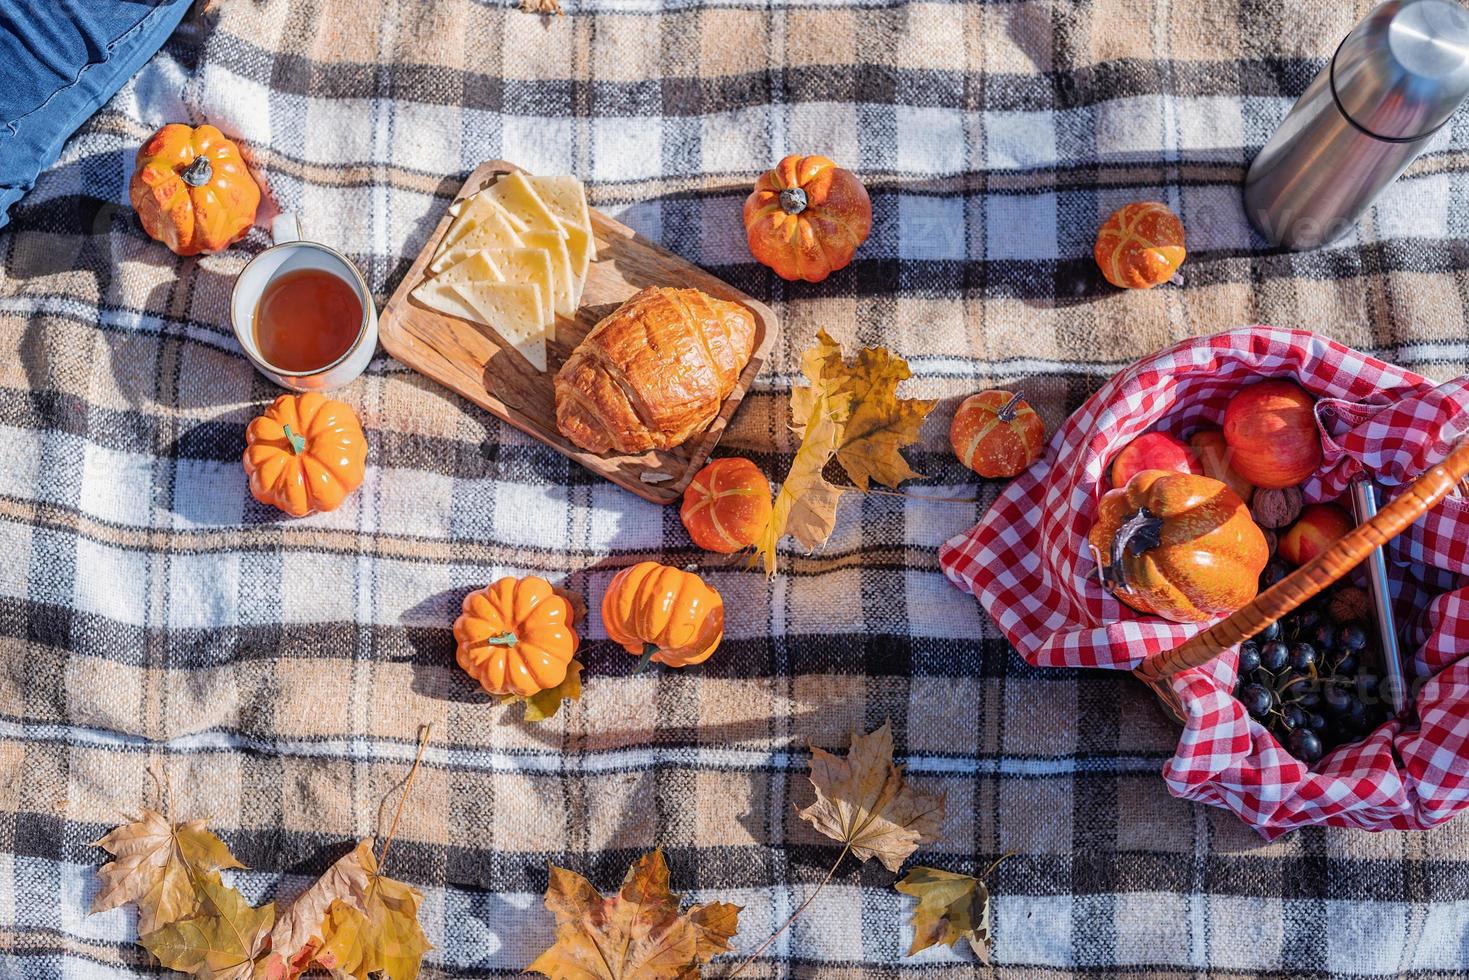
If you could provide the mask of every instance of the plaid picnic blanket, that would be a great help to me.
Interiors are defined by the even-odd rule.
[[[179,816],[206,816],[250,870],[231,875],[252,899],[289,898],[361,835],[378,832],[425,722],[435,727],[388,869],[425,891],[430,976],[513,976],[552,938],[552,919],[539,905],[549,859],[611,889],[635,855],[661,844],[679,892],[743,904],[737,949],[751,950],[808,895],[838,851],[794,815],[810,798],[807,745],[844,749],[848,733],[892,720],[898,754],[922,788],[948,792],[944,833],[913,860],[971,874],[1011,851],[993,876],[997,976],[1459,976],[1469,956],[1469,820],[1414,834],[1305,829],[1267,843],[1225,811],[1172,799],[1159,775],[1178,734],[1141,685],[1121,673],[1030,667],[938,569],[937,545],[972,525],[995,497],[946,451],[947,414],[962,393],[1020,383],[1052,428],[1122,366],[1177,339],[1253,322],[1306,326],[1439,380],[1466,372],[1469,292],[1469,120],[1457,120],[1344,243],[1305,255],[1271,253],[1243,220],[1238,189],[1247,161],[1367,5],[1264,0],[746,3],[568,0],[565,18],[524,15],[499,0],[226,0],[190,24],[70,142],[0,236],[0,978],[154,976],[124,910],[88,917],[99,834],[155,798],[149,768],[166,775]],[[780,475],[793,454],[785,396],[819,325],[849,345],[884,344],[911,360],[907,394],[944,399],[910,458],[925,476],[906,497],[847,495],[831,542],[811,557],[791,551],[774,581],[693,550],[672,509],[659,509],[605,483],[384,356],[341,395],[361,413],[372,445],[366,484],[339,512],[292,522],[250,500],[239,465],[245,422],[276,393],[237,352],[225,312],[233,275],[268,243],[261,228],[223,255],[180,260],[144,236],[124,203],[134,149],[159,123],[206,120],[245,141],[272,203],[360,263],[380,300],[396,286],[464,174],[489,157],[586,178],[595,205],[772,304],[783,321],[775,356],[720,445]],[[487,701],[453,665],[449,624],[462,594],[504,573],[541,573],[596,601],[616,570],[648,557],[699,565],[732,610],[724,648],[703,667],[640,676],[591,622],[584,699],[538,727]],[[826,153],[864,176],[875,204],[874,232],[853,265],[820,285],[782,283],[747,256],[738,211],[755,173],[791,151]],[[941,948],[907,959],[909,900],[877,864],[850,864],[747,976],[971,977],[971,954]],[[1095,225],[1119,203],[1163,199],[1183,216],[1191,250],[1182,286],[1125,294],[1104,286],[1089,257]]]

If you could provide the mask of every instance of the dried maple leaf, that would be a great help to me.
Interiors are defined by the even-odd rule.
[[[523,12],[539,14],[553,14],[561,17],[563,13],[559,0],[521,0],[520,9]]]
[[[254,974],[255,958],[263,948],[274,919],[274,905],[269,904],[259,909],[252,908],[236,890],[224,885],[216,872],[196,876],[193,882],[198,901],[198,913],[140,936],[139,942],[167,968],[194,974],[201,980],[247,980]]]
[[[379,874],[370,839],[365,839],[335,863],[292,904],[271,933],[271,953],[266,957],[262,975],[272,979],[297,977],[314,963],[353,977],[363,978],[370,972],[385,972],[395,980],[409,980],[416,976],[423,955],[430,947],[416,919],[422,896],[414,888]]]
[[[809,384],[791,391],[792,430],[802,439],[790,469],[773,503],[772,516],[755,548],[768,575],[777,569],[777,543],[787,533],[809,550],[825,542],[834,528],[837,504],[844,489],[826,481],[823,472],[833,456],[857,487],[865,491],[873,480],[893,487],[917,474],[902,456],[899,449],[916,441],[920,425],[936,403],[931,400],[898,398],[896,387],[912,375],[906,361],[879,347],[861,350],[850,362],[843,358],[839,345],[822,329],[815,345],[804,353],[801,368]]]
[[[557,919],[556,942],[525,969],[559,980],[691,980],[700,976],[700,965],[730,947],[729,940],[736,931],[739,906],[718,902],[695,906],[680,915],[680,896],[669,891],[669,872],[660,849],[644,856],[630,868],[617,894],[604,898],[584,876],[552,865],[544,903]]]
[[[824,835],[842,843],[861,861],[876,856],[887,869],[896,873],[903,862],[923,842],[933,839],[943,824],[944,794],[928,795],[910,788],[899,767],[893,764],[893,742],[888,722],[868,735],[852,734],[850,751],[844,760],[813,746],[810,779],[816,791],[816,801],[798,814]]]
[[[580,675],[584,666],[574,658],[568,665],[568,670],[565,678],[559,685],[528,696],[514,694],[504,695],[501,699],[502,705],[520,701],[526,702],[523,720],[529,722],[538,722],[554,716],[560,708],[563,702],[579,700],[582,692]]]
[[[242,867],[219,838],[207,829],[204,819],[176,824],[155,811],[145,808],[140,819],[117,827],[95,843],[116,857],[97,871],[100,887],[91,909],[94,914],[132,901],[139,909],[138,933],[147,934],[192,914],[199,908],[194,879],[209,872]]]
[[[898,891],[919,898],[912,917],[914,937],[907,955],[911,955],[938,943],[952,946],[965,939],[982,962],[988,964],[991,939],[990,895],[984,882],[975,877],[920,866],[912,868],[895,886]]]

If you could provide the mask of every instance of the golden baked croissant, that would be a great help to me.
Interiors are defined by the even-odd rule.
[[[754,315],[736,303],[715,299],[696,289],[646,288],[634,295],[590,331],[559,370],[555,380],[557,427],[568,439],[591,452],[633,453],[679,445],[713,420],[751,356],[755,334]]]

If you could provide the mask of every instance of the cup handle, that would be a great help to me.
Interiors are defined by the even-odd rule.
[[[294,213],[282,212],[275,217],[272,226],[272,235],[273,243],[277,245],[294,242],[301,241],[302,237],[299,219]]]

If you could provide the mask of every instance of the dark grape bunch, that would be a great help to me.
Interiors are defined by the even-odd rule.
[[[1353,586],[1337,586],[1290,613],[1239,646],[1238,680],[1233,694],[1253,717],[1260,721],[1294,757],[1310,765],[1336,746],[1358,741],[1388,717],[1389,711],[1379,691],[1379,657],[1362,602]],[[1290,570],[1272,561],[1262,576],[1261,589],[1280,580]]]

